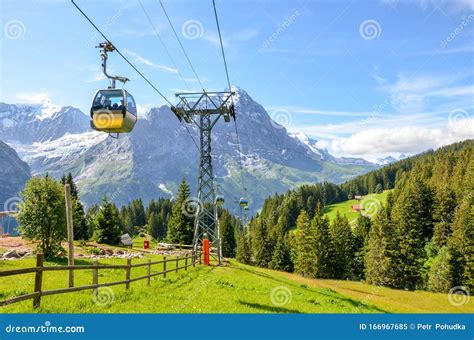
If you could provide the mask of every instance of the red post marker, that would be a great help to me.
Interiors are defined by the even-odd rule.
[[[203,239],[202,244],[203,255],[204,259],[204,263],[205,265],[209,265],[210,263],[210,243],[208,239]]]
[[[150,241],[146,240],[144,242],[144,249],[149,249],[149,242]]]

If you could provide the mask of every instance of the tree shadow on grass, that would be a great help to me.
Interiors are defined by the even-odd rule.
[[[344,295],[334,290],[326,288],[318,288],[310,287],[301,284],[290,282],[286,279],[276,277],[259,271],[246,268],[233,266],[234,269],[241,270],[249,273],[255,275],[263,277],[267,279],[282,283],[288,286],[306,290],[310,292],[328,297],[343,302],[349,303],[352,307],[359,308],[365,308],[369,311],[384,313],[389,313],[389,312],[374,305],[366,304],[362,304],[361,300],[356,300],[350,297]],[[369,296],[372,294],[368,293],[366,294]],[[328,291],[330,292],[325,292],[325,290]]]
[[[301,314],[302,312],[295,310],[282,307],[265,305],[261,304],[248,302],[246,301],[238,300],[238,302],[242,305],[252,308],[273,313],[280,313]]]
[[[327,214],[334,210],[337,207],[332,206],[328,205],[330,206],[326,206],[324,207],[322,212],[324,213],[322,214]]]

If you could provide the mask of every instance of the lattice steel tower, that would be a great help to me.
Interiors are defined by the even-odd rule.
[[[197,252],[198,248],[202,243],[203,237],[207,236],[211,243],[211,247],[215,248],[217,252],[212,255],[221,265],[222,261],[222,252],[216,202],[216,193],[214,183],[214,176],[212,164],[212,129],[222,116],[225,122],[230,122],[231,118],[235,119],[235,109],[232,103],[232,96],[234,92],[230,91],[228,92],[206,92],[184,93],[176,93],[179,103],[172,110],[180,121],[190,124],[194,123],[199,128],[200,134],[200,159],[197,196],[198,200],[198,205],[195,217],[193,245],[193,251]]]

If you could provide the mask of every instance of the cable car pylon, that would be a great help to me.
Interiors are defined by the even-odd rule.
[[[217,206],[220,202],[222,198],[217,195],[214,184],[214,176],[212,162],[212,155],[211,151],[212,147],[212,129],[222,116],[225,122],[230,122],[231,118],[235,118],[235,110],[231,98],[235,93],[229,90],[222,92],[209,92],[177,93],[178,103],[172,110],[179,120],[189,124],[193,123],[199,128],[200,136],[200,159],[197,196],[199,203],[194,225],[193,252],[196,254],[204,238],[208,238],[211,243],[211,247],[215,248],[217,252],[213,257],[218,261],[219,265],[222,264],[222,250],[220,233],[217,212]]]

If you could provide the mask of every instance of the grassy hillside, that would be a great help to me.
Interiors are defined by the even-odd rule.
[[[410,292],[372,286],[356,282],[346,281],[306,279],[296,275],[248,266],[232,261],[221,267],[212,267],[199,266],[180,273],[169,273],[166,279],[154,277],[149,288],[144,281],[133,282],[129,291],[122,286],[110,287],[111,291],[104,291],[104,301],[109,303],[94,303],[91,292],[87,291],[42,297],[42,306],[37,312],[50,313],[141,313],[148,312],[171,313],[373,313],[396,312],[474,312],[474,302],[458,307],[452,306],[449,302],[446,294],[437,294],[425,292]],[[0,282],[0,299],[32,292],[34,274],[24,274],[20,281],[18,276],[2,278]],[[67,272],[46,272],[44,276],[44,289],[67,287]],[[34,266],[34,257],[21,260],[0,262],[0,271]],[[32,312],[32,300],[0,308],[0,313]],[[99,282],[123,280],[125,275],[122,269],[100,271]],[[92,276],[92,270],[76,271],[76,285],[90,284]],[[126,259],[102,259],[100,263],[123,264]],[[132,278],[145,274],[145,267],[133,268]],[[90,263],[89,259],[77,262],[83,264]],[[157,255],[151,255],[154,260],[161,257]],[[57,261],[46,265],[59,265]],[[133,260],[143,262],[146,258]],[[158,272],[162,267],[155,267]]]
[[[346,215],[349,221],[351,222],[359,216],[359,212],[352,211],[352,205],[361,204],[366,207],[369,204],[385,204],[388,194],[391,190],[386,190],[379,194],[371,194],[363,196],[360,201],[354,199],[334,204],[328,205],[324,208],[324,213],[331,221],[336,215],[338,211],[340,215]]]

